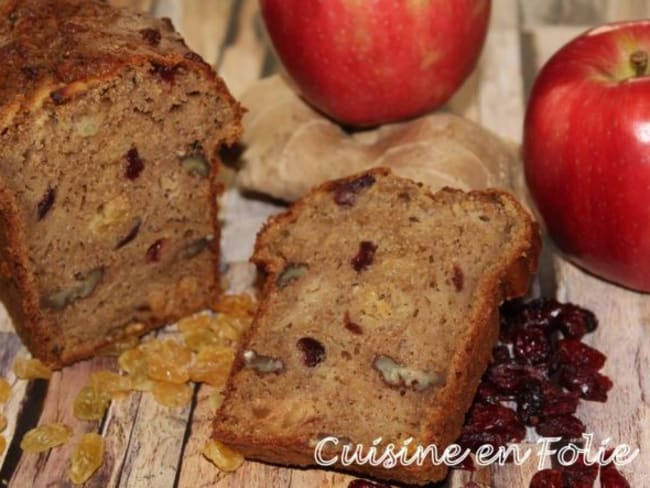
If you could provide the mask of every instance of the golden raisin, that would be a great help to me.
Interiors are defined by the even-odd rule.
[[[234,353],[232,349],[221,347],[210,346],[202,348],[197,355],[197,359],[190,369],[190,377],[192,381],[206,383],[216,387],[223,387],[227,380],[234,358]]]
[[[173,340],[168,339],[164,341],[152,341],[142,346],[146,356],[147,368],[147,374],[150,379],[178,384],[185,384],[189,379],[188,366],[192,358],[191,351]]]
[[[114,372],[108,371],[99,371],[91,374],[90,381],[90,385],[97,391],[108,396],[113,399],[123,397],[127,395],[131,389],[131,383],[128,377],[120,375]]]
[[[96,421],[100,421],[104,416],[110,402],[110,396],[107,392],[99,391],[91,386],[84,386],[79,392],[75,398],[73,404],[73,413],[75,417],[81,420]]]
[[[138,336],[129,336],[114,342],[108,345],[99,351],[99,355],[110,356],[119,356],[123,352],[127,350],[132,348],[137,347],[140,341]]]
[[[159,404],[170,407],[182,407],[189,404],[191,400],[193,391],[189,385],[185,384],[178,384],[156,381],[153,384],[152,393],[155,399]]]
[[[204,330],[209,328],[210,322],[212,319],[212,315],[205,313],[199,313],[183,318],[177,322],[177,326],[178,330],[183,334],[199,330]]]
[[[237,452],[226,446],[218,440],[212,440],[202,449],[202,454],[221,470],[227,472],[235,471],[238,468],[243,464],[244,460],[243,456]]]
[[[96,433],[84,433],[79,442],[75,447],[72,454],[69,475],[69,479],[75,484],[81,484],[88,480],[93,474],[102,465],[103,461],[105,446],[103,437]]]
[[[4,431],[8,423],[7,418],[4,414],[0,413],[0,432]]]
[[[152,382],[147,376],[147,365],[145,353],[139,348],[135,348],[124,351],[118,358],[118,363],[122,371],[126,372],[131,386],[131,389],[139,391],[150,391],[152,387]]]
[[[186,346],[194,351],[198,351],[203,345],[220,345],[225,342],[212,330],[207,328],[205,329],[194,330],[183,333],[183,339]]]
[[[211,322],[210,327],[218,336],[222,340],[224,344],[233,345],[238,341],[244,331],[249,327],[251,320],[249,319],[245,319],[219,314]]]
[[[227,295],[222,295],[216,305],[215,309],[219,312],[237,317],[250,317],[254,314],[256,306],[255,300],[249,294],[241,293],[243,294]]]
[[[25,379],[50,379],[52,374],[51,370],[47,367],[39,360],[35,358],[29,358],[19,357],[14,361],[13,368],[15,374],[18,378]]]
[[[223,402],[224,395],[222,391],[216,391],[210,395],[207,400],[208,406],[212,412],[217,412]]]
[[[39,426],[28,431],[21,440],[20,446],[25,452],[34,453],[42,452],[61,445],[68,441],[72,434],[72,430],[67,425],[56,423]]]
[[[2,378],[0,378],[0,404],[2,404],[6,403],[9,398],[11,394],[11,386],[7,381],[6,379]]]

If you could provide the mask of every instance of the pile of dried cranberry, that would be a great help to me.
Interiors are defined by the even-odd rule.
[[[501,308],[501,325],[499,341],[493,352],[493,360],[482,379],[458,443],[463,447],[475,449],[484,444],[490,444],[496,447],[523,440],[529,425],[542,437],[561,437],[563,442],[578,441],[585,430],[584,423],[574,415],[580,399],[603,402],[607,400],[607,393],[612,387],[611,380],[599,372],[606,359],[602,353],[581,341],[583,335],[596,329],[598,321],[592,312],[572,304],[564,304],[552,299],[538,299],[525,303],[517,300],[506,304]],[[574,465],[539,471],[531,482],[531,488],[592,487],[599,473],[599,466],[587,466],[580,460]],[[630,487],[627,482],[612,464],[600,470],[601,485],[606,488]]]

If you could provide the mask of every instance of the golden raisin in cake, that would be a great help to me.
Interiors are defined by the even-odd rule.
[[[537,226],[513,196],[501,191],[464,192],[448,189],[432,194],[420,185],[379,169],[323,185],[292,206],[287,212],[270,220],[259,234],[253,259],[266,273],[263,294],[255,320],[238,353],[214,427],[216,438],[250,458],[287,465],[314,465],[314,446],[327,436],[369,448],[377,438],[400,445],[411,436],[415,445],[445,447],[456,439],[498,333],[498,306],[504,299],[524,295],[537,264],[540,242]],[[413,483],[442,479],[448,469],[425,462],[422,467],[398,467],[388,470],[367,465],[345,467],[361,474]]]
[[[0,257],[0,294],[22,338],[33,354],[54,367],[88,356],[108,343],[129,334],[138,334],[206,306],[215,298],[219,243],[216,202],[219,186],[216,180],[217,147],[223,142],[233,143],[239,135],[242,110],[222,82],[198,55],[190,51],[167,19],[157,19],[96,0],[7,0],[0,3]]]

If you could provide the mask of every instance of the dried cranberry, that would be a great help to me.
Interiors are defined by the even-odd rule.
[[[309,367],[314,367],[326,359],[326,352],[324,346],[317,340],[311,337],[303,337],[297,341],[296,345],[302,352],[305,365]]]
[[[513,363],[503,363],[499,364],[494,364],[489,367],[485,375],[486,379],[493,383],[502,393],[513,394],[517,393],[520,389],[529,379],[527,368],[525,366]]]
[[[126,153],[125,157],[127,164],[125,171],[125,175],[128,179],[133,180],[137,178],[140,174],[144,168],[143,160],[140,157],[136,148],[132,148]]]
[[[570,391],[577,393],[582,398],[587,400],[603,402],[607,401],[607,392],[612,388],[613,384],[609,378],[597,372],[584,368],[579,368],[572,366],[563,366],[560,371],[559,380],[562,385]]]
[[[600,480],[601,488],[630,488],[630,484],[618,470],[614,463],[610,463],[605,465],[601,466],[600,473]],[[606,457],[611,457],[613,451],[609,449],[606,453]]]
[[[567,414],[572,414],[576,412],[579,400],[579,397],[576,393],[564,391],[561,387],[548,383],[544,385],[543,390],[545,402],[542,414],[546,417]]]
[[[582,338],[586,333],[594,331],[597,327],[597,319],[593,312],[572,304],[565,304],[562,308],[556,319],[557,325],[564,336],[568,338]]]
[[[558,469],[546,469],[536,473],[531,480],[530,484],[530,488],[564,488],[564,480],[562,471]]]
[[[537,326],[533,326],[528,328],[520,329],[515,335],[513,347],[514,354],[518,361],[523,363],[536,364],[543,363],[549,358],[551,351],[551,344],[549,339],[543,330]]]
[[[144,41],[153,46],[155,46],[159,44],[161,40],[161,34],[159,30],[151,28],[146,28],[139,31]]]
[[[32,81],[36,81],[40,79],[42,71],[44,71],[42,69],[36,66],[25,66],[21,68],[21,72],[23,73],[26,78]]]
[[[464,275],[462,269],[458,266],[454,264],[451,280],[454,287],[457,292],[462,291],[464,283]]]
[[[364,175],[352,180],[340,182],[335,185],[333,189],[334,193],[333,197],[335,202],[339,205],[344,206],[354,206],[356,203],[357,196],[363,189],[371,187],[376,181],[374,176],[370,174],[366,174]]]
[[[467,423],[463,428],[458,444],[466,448],[475,449],[484,444],[489,444],[496,447],[505,445],[510,442],[519,442],[525,437],[526,429],[512,410],[501,405],[475,404],[470,411]]]
[[[601,368],[605,364],[606,357],[603,353],[582,342],[578,339],[564,339],[559,341],[557,346],[558,350],[558,360],[560,364],[567,364],[585,368],[595,372]]]
[[[47,191],[37,205],[37,216],[39,221],[42,220],[49,211],[53,205],[55,201],[56,195],[56,188],[52,187],[48,187]]]
[[[355,479],[348,484],[348,488],[391,488],[387,485],[370,481],[369,480]]]
[[[508,362],[508,364],[512,360],[510,352],[507,346],[501,344],[493,347],[492,358],[492,362],[496,364],[504,363]]]
[[[346,311],[344,315],[344,324],[345,328],[354,334],[360,335],[363,334],[363,330],[360,325],[352,321],[351,319],[348,311]]]
[[[151,62],[152,67],[149,72],[158,76],[165,81],[169,83],[174,83],[176,75],[180,69],[180,65],[168,65],[155,62]]]
[[[544,410],[545,402],[545,397],[542,385],[536,382],[531,381],[523,385],[521,389],[516,395],[517,409],[517,413],[519,417],[526,425],[533,426],[539,423]]]
[[[476,392],[474,400],[476,402],[481,402],[491,404],[497,404],[501,401],[508,400],[512,397],[502,394],[493,384],[486,380],[483,380],[479,385]]]
[[[470,456],[468,456],[463,459],[462,460],[459,464],[455,465],[456,468],[468,471],[475,471],[476,467],[473,460]],[[466,484],[464,488],[467,488],[467,484]]]
[[[53,91],[50,94],[50,98],[54,103],[56,105],[61,105],[67,102],[69,98],[68,91],[66,90],[67,86]]]
[[[581,454],[575,462],[562,468],[565,486],[580,488],[578,487],[592,488],[598,475],[599,468],[597,464],[589,465],[585,465],[583,457]]]
[[[579,438],[585,431],[585,426],[576,416],[566,414],[568,415],[562,415],[547,417],[540,421],[536,426],[536,430],[539,435],[546,437],[560,437],[570,439]]]
[[[125,236],[120,239],[116,245],[115,249],[119,249],[135,239],[139,232],[140,228],[142,222],[140,218],[137,218],[134,224],[130,230]]]
[[[164,247],[165,239],[158,239],[150,246],[146,252],[146,258],[148,262],[156,262],[160,261],[163,247]]]
[[[368,266],[372,264],[377,247],[372,241],[362,241],[359,246],[358,254],[351,259],[351,263],[354,269],[358,272],[365,270]]]
[[[502,309],[505,310],[501,324],[502,329],[500,335],[500,339],[505,342],[509,343],[513,341],[517,332],[522,328],[533,327],[541,328],[546,334],[550,334],[555,331],[554,323],[555,317],[558,315],[562,305],[554,299],[545,299],[542,298],[533,300],[526,304]]]

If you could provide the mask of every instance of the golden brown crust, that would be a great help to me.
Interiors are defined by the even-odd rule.
[[[498,307],[504,300],[524,295],[528,287],[531,274],[535,272],[541,243],[538,226],[514,197],[501,190],[470,191],[470,195],[497,200],[519,218],[525,227],[522,237],[509,255],[503,258],[502,265],[482,279],[474,315],[467,318],[468,322],[482,325],[478,327],[469,327],[463,340],[465,348],[457,351],[450,361],[449,377],[455,378],[439,393],[440,403],[431,406],[426,420],[421,423],[422,438],[439,446],[446,446],[458,438],[465,414],[470,406],[477,387],[491,357],[492,348],[498,337]],[[284,263],[268,251],[274,237],[274,230],[296,220],[312,195],[323,192],[329,192],[343,183],[359,179],[363,175],[387,176],[392,173],[386,168],[377,168],[368,172],[325,183],[313,190],[283,213],[270,218],[258,234],[255,250],[251,260],[267,273],[256,317],[241,343],[247,345],[256,334],[258,319],[268,312],[270,297],[276,286],[276,279]],[[304,448],[300,438],[293,439],[290,434],[279,438],[275,436],[253,435],[222,428],[220,421],[225,412],[224,403],[214,422],[215,436],[249,458],[286,465],[303,466],[314,465],[313,450]],[[447,472],[447,466],[434,466],[426,463],[422,466],[398,466],[390,470],[365,465],[353,467],[352,471],[376,478],[396,480],[407,483],[423,484],[443,478]],[[235,374],[231,373],[224,395],[225,400],[235,391]],[[243,364],[243,346],[236,357],[233,373],[239,371]],[[463,193],[457,190],[445,189],[441,192]],[[350,469],[338,465],[337,469]]]
[[[116,76],[119,71],[128,67],[149,64],[152,70],[173,75],[173,70],[182,67],[203,72],[206,78],[214,87],[215,92],[229,101],[234,110],[235,128],[224,141],[230,145],[236,141],[240,131],[243,109],[229,93],[223,81],[215,75],[212,69],[200,56],[189,49],[168,19],[155,19],[143,13],[124,8],[116,8],[101,0],[8,0],[0,6],[0,59],[4,60],[0,68],[0,130],[10,124],[14,117],[26,116],[42,103],[61,103],[91,85]]]

